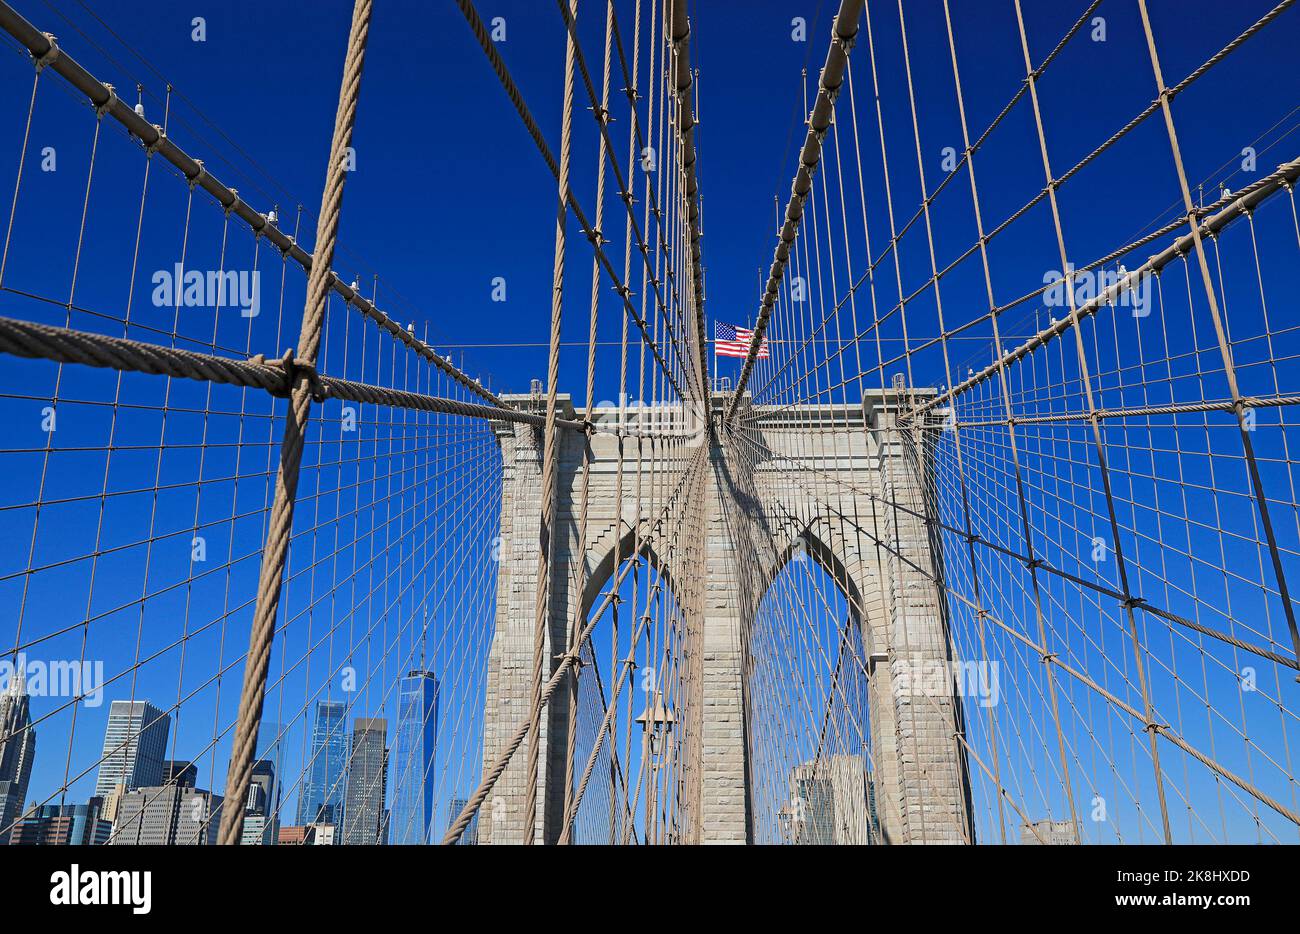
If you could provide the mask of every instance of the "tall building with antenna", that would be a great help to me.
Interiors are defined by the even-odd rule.
[[[432,671],[412,670],[401,680],[393,778],[394,790],[389,841],[395,844],[429,844],[435,806],[434,793],[435,787],[434,768],[438,727],[439,683]]]
[[[8,844],[13,826],[22,815],[35,753],[36,738],[34,729],[31,725],[30,702],[26,689],[24,671],[17,667],[0,697],[0,844]]]

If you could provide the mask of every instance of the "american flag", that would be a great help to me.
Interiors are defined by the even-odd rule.
[[[748,356],[748,351],[753,335],[752,330],[734,325],[719,322],[715,322],[715,355],[744,358]],[[765,337],[761,342],[757,355],[758,359],[766,359],[768,355],[768,342]]]

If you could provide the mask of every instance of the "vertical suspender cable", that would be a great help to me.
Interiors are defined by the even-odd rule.
[[[536,585],[532,701],[525,796],[524,842],[534,843],[541,734],[542,689],[549,672],[544,670],[546,633],[549,622],[551,589],[549,561],[554,505],[555,472],[557,467],[556,432],[556,414],[566,237],[567,206],[569,198],[570,159],[574,87],[575,31],[570,29],[566,35],[566,46],[561,145],[553,272],[553,285],[548,363],[548,380],[543,444],[542,497],[538,565]],[[570,16],[576,19],[578,2],[570,0]]]
[[[306,427],[315,386],[314,367],[320,344],[346,173],[344,156],[351,143],[373,0],[355,0],[345,64],[317,230],[314,257],[310,272],[296,356],[297,368],[281,447],[274,499],[263,553],[256,606],[226,785],[225,801],[218,841],[222,845],[239,845],[242,832],[244,811],[259,728],[271,650],[290,537]]]

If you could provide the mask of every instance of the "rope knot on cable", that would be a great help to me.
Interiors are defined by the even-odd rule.
[[[283,382],[280,388],[269,390],[272,395],[282,398],[290,398],[300,376],[306,378],[312,400],[318,403],[325,401],[329,396],[329,389],[319,375],[314,363],[296,358],[294,351],[291,347],[280,360],[267,361],[262,353],[249,359],[249,363],[277,368],[284,374]]]

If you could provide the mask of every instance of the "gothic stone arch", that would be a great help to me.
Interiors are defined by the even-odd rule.
[[[937,563],[923,518],[928,507],[925,450],[893,428],[897,400],[880,392],[869,394],[865,405],[813,405],[792,407],[730,445],[730,457],[716,444],[710,452],[712,478],[704,496],[706,565],[702,619],[702,705],[677,714],[698,717],[700,760],[692,770],[699,813],[691,815],[685,843],[744,843],[752,838],[745,674],[749,669],[747,635],[766,590],[792,554],[802,551],[821,566],[844,592],[866,646],[876,802],[883,838],[888,842],[969,843],[971,830],[966,762],[955,736],[962,726],[955,691],[924,697],[893,689],[918,665],[946,664],[949,657],[946,601],[929,577]],[[484,725],[485,768],[530,713],[541,494],[541,432],[530,425],[495,423],[504,463],[496,628],[490,653]],[[623,440],[623,516],[616,515],[619,440],[609,433],[592,435],[586,542],[578,542],[583,434],[564,430],[556,481],[555,546],[552,551],[553,595],[545,658],[561,653],[577,600],[584,618],[614,571],[614,550],[626,559],[636,535],[636,475],[642,448],[635,437]],[[538,738],[541,763],[533,840],[554,843],[563,825],[567,692],[553,694]],[[527,746],[517,752],[484,806],[478,829],[481,843],[523,843]],[[582,417],[567,396],[560,396],[560,417]],[[505,397],[523,409],[540,405],[532,396]],[[614,420],[617,408],[596,408],[592,420]],[[783,515],[765,515],[760,503],[781,502]],[[651,462],[647,448],[640,478],[644,491]],[[585,565],[583,593],[577,594],[578,560]]]

